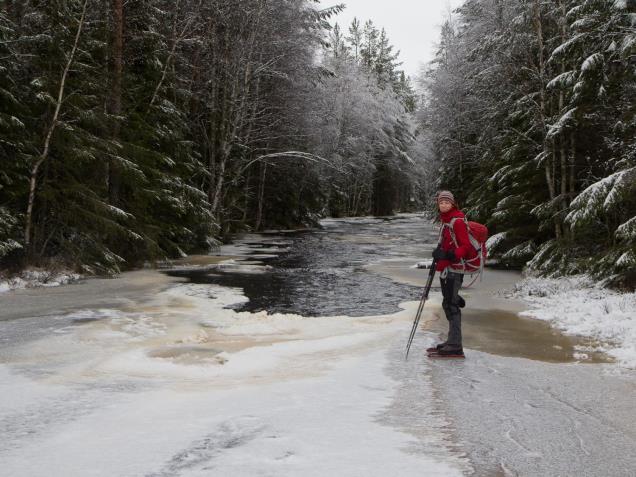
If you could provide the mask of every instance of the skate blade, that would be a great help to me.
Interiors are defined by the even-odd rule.
[[[441,359],[464,359],[466,355],[442,355],[438,353],[427,353],[428,358]]]

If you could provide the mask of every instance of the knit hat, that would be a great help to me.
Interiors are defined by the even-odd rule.
[[[449,191],[439,191],[437,195],[436,200],[438,203],[442,200],[446,200],[450,201],[453,205],[457,205],[456,204],[453,194]]]

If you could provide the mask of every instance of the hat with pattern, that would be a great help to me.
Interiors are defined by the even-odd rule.
[[[449,191],[444,191],[438,191],[436,199],[438,203],[442,200],[446,200],[450,201],[453,205],[457,205],[456,204],[453,194]]]

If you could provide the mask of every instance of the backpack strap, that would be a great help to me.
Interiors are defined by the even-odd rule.
[[[441,244],[442,236],[444,228],[448,228],[449,233],[453,244],[455,248],[459,247],[454,230],[454,225],[458,218],[454,216],[449,223],[442,223],[442,227],[440,229],[440,242]],[[466,264],[464,259],[460,259],[462,270],[453,270],[454,272],[459,273],[466,273]]]
[[[452,241],[455,247],[455,248],[459,247],[454,230],[454,226],[455,222],[459,219],[457,217],[453,217],[448,224],[443,224],[447,227],[448,227],[451,238]]]

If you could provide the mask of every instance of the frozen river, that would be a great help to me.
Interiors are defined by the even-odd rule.
[[[151,270],[128,273],[115,280],[99,279],[53,289],[30,289],[0,294],[0,476],[266,476],[515,475],[630,476],[636,467],[636,376],[597,354],[581,362],[575,358],[578,341],[561,335],[544,323],[516,317],[523,306],[494,293],[518,279],[514,272],[488,272],[482,285],[465,292],[469,306],[466,316],[466,361],[427,361],[421,352],[444,328],[435,291],[407,363],[402,356],[425,272],[410,267],[428,256],[437,233],[422,216],[409,215],[391,219],[328,220],[321,231],[299,234],[248,235],[222,250],[223,257],[193,257],[175,265],[169,275]]]

